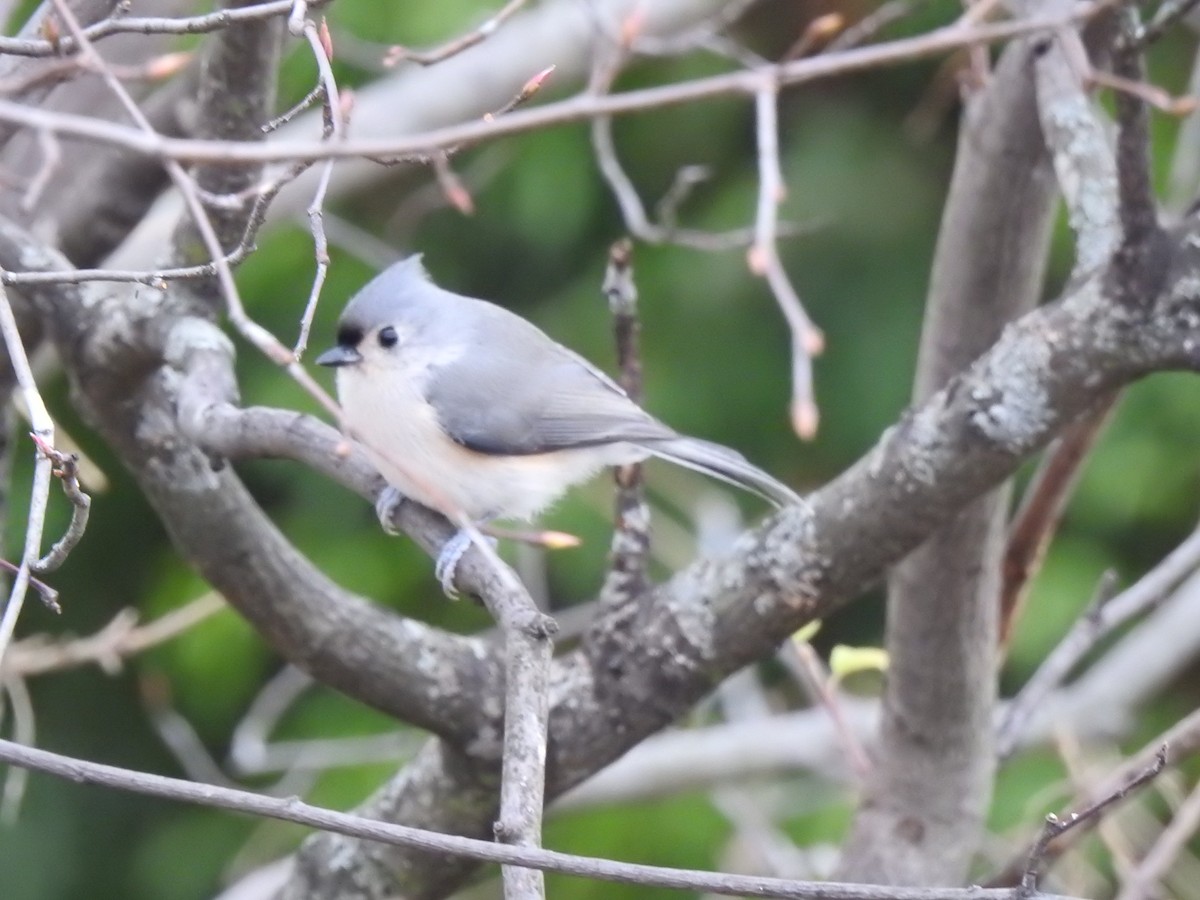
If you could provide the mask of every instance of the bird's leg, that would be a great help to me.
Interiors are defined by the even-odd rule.
[[[388,485],[380,492],[375,502],[375,510],[383,530],[390,535],[394,536],[401,533],[394,524],[394,516],[400,506],[406,498],[398,489]]]
[[[466,529],[460,529],[443,545],[438,555],[435,565],[435,573],[447,597],[456,600],[459,594],[454,585],[455,576],[458,564],[463,556],[472,544],[472,538]],[[484,536],[494,547],[497,542],[495,538]]]
[[[458,563],[471,545],[472,541],[470,534],[466,530],[460,529],[442,546],[435,563],[435,574],[447,597],[455,600],[459,595],[454,583]],[[375,502],[375,510],[383,530],[392,536],[401,533],[394,524],[395,513],[406,498],[397,488],[388,485],[380,493]],[[495,546],[497,539],[493,537],[484,537]],[[486,517],[475,524],[482,525],[492,517]]]

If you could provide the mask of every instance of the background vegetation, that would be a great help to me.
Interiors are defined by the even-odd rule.
[[[790,193],[781,213],[802,231],[780,247],[785,264],[828,343],[815,368],[822,427],[813,443],[800,443],[787,424],[789,366],[787,330],[764,284],[748,273],[743,254],[638,245],[635,260],[643,326],[648,409],[681,430],[733,446],[798,489],[819,486],[856,460],[909,403],[926,280],[954,152],[957,106],[951,61],[934,59],[788,90],[781,106],[783,166]],[[600,289],[609,244],[626,232],[616,206],[596,169],[585,123],[494,141],[462,153],[454,163],[473,194],[475,213],[467,216],[441,203],[426,169],[399,168],[386,186],[330,204],[332,260],[312,343],[318,349],[331,341],[336,313],[386,257],[420,251],[439,284],[517,309],[557,338],[611,370],[613,337]],[[225,879],[297,846],[302,830],[34,776],[16,823],[0,827],[2,894],[12,900],[67,898],[182,900],[210,896]],[[1019,629],[1002,681],[1007,690],[1020,684],[1088,601],[1102,572],[1112,567],[1126,584],[1161,557],[1193,526],[1200,491],[1198,385],[1191,375],[1159,375],[1133,387],[1087,466]],[[85,667],[31,681],[40,747],[139,769],[178,774],[182,767],[159,733],[167,711],[185,721],[213,759],[224,760],[234,728],[282,662],[238,615],[228,609],[107,676]],[[62,594],[63,616],[30,607],[21,634],[91,634],[128,605],[149,619],[208,590],[176,553],[128,475],[75,415],[61,381],[51,382],[52,410],[104,475],[86,538],[53,581]],[[243,475],[275,521],[320,567],[345,586],[409,615],[464,633],[490,627],[487,614],[472,603],[439,600],[429,560],[408,540],[385,537],[367,504],[293,462],[246,465]],[[685,221],[699,228],[735,227],[752,219],[755,197],[752,103],[724,99],[619,119],[615,128],[623,161],[646,199],[662,195],[681,165],[705,164],[712,172],[682,208]],[[727,864],[731,829],[706,792],[555,816],[545,843],[559,849],[688,867]],[[465,0],[343,0],[327,8],[341,85],[375,77],[355,60],[371,56],[361,42],[418,46],[439,42],[479,19],[493,5]],[[312,242],[305,221],[275,222],[237,278],[253,316],[288,342],[313,276]],[[544,523],[582,537],[581,548],[521,558],[525,571],[544,565],[549,594],[560,608],[591,600],[602,577],[610,527],[610,483],[601,479],[557,506]],[[1014,838],[1026,836],[1063,795],[1064,772],[1053,750],[1029,753],[1003,771],[993,817]],[[837,846],[854,798],[816,778],[797,773],[782,780],[786,831],[802,846]],[[739,41],[773,58],[817,15],[836,10],[852,21],[874,8],[872,3],[763,0],[735,26]],[[283,719],[283,738],[339,737],[393,731],[395,722],[324,689],[313,689]],[[668,561],[690,553],[693,502],[724,489],[686,473],[652,465],[649,480],[663,528],[655,534]],[[293,383],[251,348],[238,344],[245,401],[318,412]],[[313,801],[344,809],[365,798],[396,766],[384,761],[329,769],[314,777]],[[874,595],[851,605],[826,624],[815,644],[878,644],[883,604]],[[1132,748],[1200,700],[1194,669],[1120,740]],[[1152,50],[1152,81],[1185,92],[1195,37],[1180,29]],[[655,83],[724,67],[709,57],[638,61],[617,87]],[[310,91],[316,75],[309,50],[291,40],[280,93],[289,103]],[[31,453],[21,452],[12,480],[7,556],[19,557]],[[667,897],[669,893],[551,877],[553,897]],[[1155,114],[1155,176],[1165,184],[1179,123]],[[933,1],[886,33],[913,33],[957,14],[957,3]],[[1052,296],[1071,268],[1070,237],[1060,223],[1046,293]],[[849,682],[856,693],[877,693],[879,679],[867,674]],[[67,510],[56,494],[49,532],[64,526]],[[763,513],[754,499],[731,497],[748,518]],[[575,89],[551,79],[537,101]],[[787,676],[773,673],[785,697]]]

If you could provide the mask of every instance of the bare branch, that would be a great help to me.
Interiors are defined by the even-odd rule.
[[[1159,836],[1150,850],[1129,875],[1117,896],[1117,900],[1137,900],[1154,895],[1176,859],[1185,852],[1190,841],[1200,827],[1200,785],[1196,785],[1174,812],[1171,821]]]
[[[0,672],[25,678],[93,663],[110,675],[120,671],[122,660],[173,639],[228,606],[218,594],[207,594],[152,621],[139,625],[137,612],[128,608],[121,610],[104,628],[89,637],[53,641],[45,636],[35,636],[23,639],[12,646]]]
[[[510,845],[531,848],[540,846],[546,779],[545,770],[549,707],[550,673],[553,645],[550,635],[507,627],[505,631],[506,681],[504,737],[499,814],[493,830],[497,840]],[[502,871],[505,897],[509,900],[544,897],[545,889],[541,871],[507,865]]]
[[[336,144],[307,141],[280,141],[264,144],[225,141],[171,138],[100,120],[48,111],[0,100],[0,121],[118,146],[143,155],[179,161],[223,164],[313,161],[331,158],[422,158],[439,150],[555,125],[672,106],[725,95],[754,95],[761,83],[761,74],[750,71],[738,71],[682,83],[600,96],[585,95],[496,118],[440,128],[417,135],[344,141]],[[1097,13],[1090,5],[1060,16],[1033,17],[1016,22],[965,28],[950,25],[912,38],[794,61],[778,67],[779,84],[789,86],[942,54],[975,43],[991,43],[1070,26]]]
[[[1078,812],[1073,812],[1061,818],[1053,814],[1048,815],[1043,829],[1028,858],[1018,891],[1018,900],[1024,900],[1035,893],[1039,876],[1045,861],[1046,850],[1051,841],[1070,830],[1097,820],[1111,807],[1158,776],[1167,765],[1167,747],[1163,745],[1153,764],[1138,774],[1125,784]]]
[[[626,227],[634,237],[652,244],[665,243],[712,251],[746,246],[752,239],[752,231],[743,228],[717,233],[677,227],[674,214],[678,198],[668,207],[669,216],[661,223],[651,222],[637,190],[621,163],[613,137],[611,116],[599,115],[592,119],[591,135],[593,150],[600,171],[618,203]],[[601,49],[594,66],[589,90],[596,97],[606,96],[619,71],[622,57],[626,50],[622,45],[613,44]],[[679,193],[674,184],[668,195]]]
[[[61,613],[61,606],[59,602],[59,592],[48,584],[31,575],[28,583],[37,591],[42,602],[48,609],[57,614]],[[20,566],[0,557],[0,568],[15,575],[20,571]]]
[[[83,29],[82,38],[88,41],[96,41],[112,35],[125,33],[150,34],[200,34],[220,30],[236,23],[267,19],[286,15],[294,7],[294,0],[266,0],[245,7],[220,10],[209,14],[183,18],[151,17],[109,17]],[[33,57],[46,57],[80,52],[79,35],[61,35],[54,40],[31,40],[0,37],[0,54]],[[312,6],[323,6],[331,0],[313,0]]]
[[[1149,117],[1145,100],[1126,91],[1117,91],[1114,98],[1119,128],[1116,155],[1120,220],[1122,231],[1121,243],[1113,259],[1110,276],[1113,280],[1115,292],[1123,303],[1139,305],[1161,285],[1167,248],[1166,236],[1158,221],[1157,204],[1151,176]],[[1144,65],[1134,39],[1137,13],[1133,8],[1123,8],[1120,13],[1123,25],[1113,50],[1114,75],[1136,83],[1144,80]]]
[[[32,702],[26,683],[21,677],[7,673],[0,683],[0,723],[4,718],[5,709],[4,698],[8,699],[8,711],[12,720],[11,732],[16,742],[30,746],[36,742],[36,720]],[[10,769],[5,776],[3,790],[0,794],[0,825],[11,828],[15,825],[28,781],[28,771],[23,769]]]
[[[1005,757],[1013,751],[1030,717],[1049,691],[1062,682],[1087,653],[1103,638],[1134,617],[1150,611],[1165,601],[1173,590],[1200,565],[1200,529],[1197,529],[1161,562],[1132,586],[1111,600],[1088,610],[1042,663],[1011,704],[1000,729],[997,745],[998,756]]]
[[[1197,6],[1197,0],[1168,0],[1159,5],[1152,20],[1139,30],[1134,36],[1137,49],[1144,49],[1161,38],[1169,28],[1178,22]]]
[[[22,557],[0,621],[0,667],[10,643],[22,608],[33,570],[41,554],[40,550],[48,502],[53,463],[49,456],[38,453],[35,464],[29,514]],[[49,446],[54,442],[54,424],[39,391],[28,361],[18,326],[5,290],[0,287],[0,329],[21,394],[29,414],[34,436]]]
[[[263,775],[284,772],[318,771],[338,767],[382,762],[393,763],[410,759],[426,738],[414,729],[393,730],[383,733],[347,737],[282,739],[272,736],[279,722],[305,692],[312,690],[317,684],[311,676],[289,664],[275,674],[259,691],[234,729],[229,744],[229,761],[233,770],[241,775]]]
[[[1060,521],[1088,454],[1110,419],[1117,397],[1111,397],[1095,412],[1068,427],[1047,452],[1032,480],[1010,525],[1007,545],[1002,563],[1000,594],[1000,640],[1003,647],[1007,647],[1020,617],[1026,597]]]
[[[856,880],[925,883],[957,882],[965,877],[981,836],[995,770],[992,723],[996,695],[999,565],[1003,552],[1010,486],[994,482],[994,490],[977,494],[890,572],[888,580],[886,646],[889,667],[876,763],[867,779],[840,871]],[[1041,138],[1030,59],[1031,40],[1007,46],[984,90],[974,93],[960,129],[954,171],[942,219],[930,278],[913,397],[924,404],[956,385],[981,352],[987,357],[1006,342],[1002,336],[1039,301],[1056,197],[1050,163]]]
[[[825,52],[834,52],[862,44],[883,29],[911,14],[929,0],[888,0],[868,15],[848,27],[825,47]]]
[[[1118,792],[1141,774],[1157,766],[1164,747],[1168,748],[1174,765],[1200,751],[1200,711],[1194,711],[1147,744],[1137,753],[1120,764],[1115,771],[1077,800],[1082,805],[1090,806]],[[1059,857],[1098,821],[1093,818],[1085,822],[1078,828],[1068,831],[1044,845],[1041,853],[1044,864],[1049,864]],[[986,883],[990,886],[1018,886],[1034,853],[1034,842],[1028,849]]]
[[[793,636],[780,650],[777,657],[816,701],[832,721],[840,744],[855,775],[860,779],[866,778],[872,767],[872,762],[855,730],[851,726],[845,710],[844,699],[839,693],[826,666],[822,662],[809,641]]]
[[[947,888],[911,888],[811,882],[703,872],[617,862],[550,851],[512,846],[391,824],[316,807],[293,798],[279,799],[212,785],[199,785],[177,779],[84,761],[0,740],[0,761],[75,781],[296,823],[395,846],[416,847],[427,853],[460,855],[480,861],[529,867],[607,881],[716,893],[721,895],[790,898],[797,900],[1016,900],[1013,889]],[[1029,900],[1069,900],[1058,896],[1033,892]]]
[[[64,492],[72,506],[72,514],[67,530],[61,539],[54,544],[48,553],[34,564],[33,570],[40,574],[51,572],[60,567],[70,553],[82,538],[86,529],[90,511],[91,498],[81,490],[78,478],[78,458],[73,454],[61,453],[34,433],[33,438],[40,452],[54,463],[52,474],[60,479]]]
[[[475,28],[435,48],[423,51],[415,50],[397,45],[390,48],[384,58],[384,66],[393,66],[405,61],[409,61],[425,66],[434,64],[480,43],[496,31],[509,18],[525,5],[526,0],[510,0],[501,9]]]
[[[1047,145],[1051,151],[1058,182],[1066,202],[1070,223],[1077,236],[1076,272],[1089,272],[1107,263],[1120,241],[1116,165],[1108,132],[1099,112],[1084,89],[1084,79],[1091,67],[1079,33],[1063,30],[1038,54],[1035,65],[1039,119]]]
[[[309,297],[302,316],[299,334],[292,352],[294,359],[300,359],[306,349],[313,319],[330,262],[323,220],[323,207],[333,169],[333,160],[326,160],[322,167],[316,190],[307,212],[314,245],[316,271]],[[321,91],[324,97],[324,121],[323,138],[337,140],[344,138],[346,124],[346,115],[332,69],[331,61],[325,47],[325,43],[314,22],[309,20],[304,23],[303,32],[317,63]]]
[[[645,591],[647,584],[646,570],[650,544],[650,513],[645,494],[642,464],[635,463],[617,468],[614,472],[616,486],[614,531],[611,542],[609,567],[599,594],[600,609],[612,613],[624,608]],[[637,290],[633,272],[632,243],[626,238],[611,245],[603,287],[613,319],[621,386],[631,398],[640,403],[643,395],[642,374],[639,342],[640,326],[637,309]]]
[[[812,387],[812,357],[823,351],[824,337],[809,319],[778,255],[776,240],[778,207],[786,195],[779,159],[777,110],[778,88],[773,71],[763,72],[763,82],[755,95],[756,125],[759,177],[759,194],[753,244],[748,254],[750,270],[766,279],[791,331],[792,357],[792,391],[790,417],[793,429],[802,440],[810,440],[816,435],[819,414]]]

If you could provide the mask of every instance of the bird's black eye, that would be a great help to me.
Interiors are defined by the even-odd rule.
[[[390,326],[385,326],[379,330],[377,339],[380,345],[385,348],[393,347],[398,341],[398,335],[394,327]]]

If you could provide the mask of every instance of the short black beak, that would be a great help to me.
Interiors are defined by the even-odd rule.
[[[338,367],[356,364],[362,361],[362,355],[358,350],[352,347],[341,345],[337,345],[318,356],[315,361],[319,365],[330,367]]]

